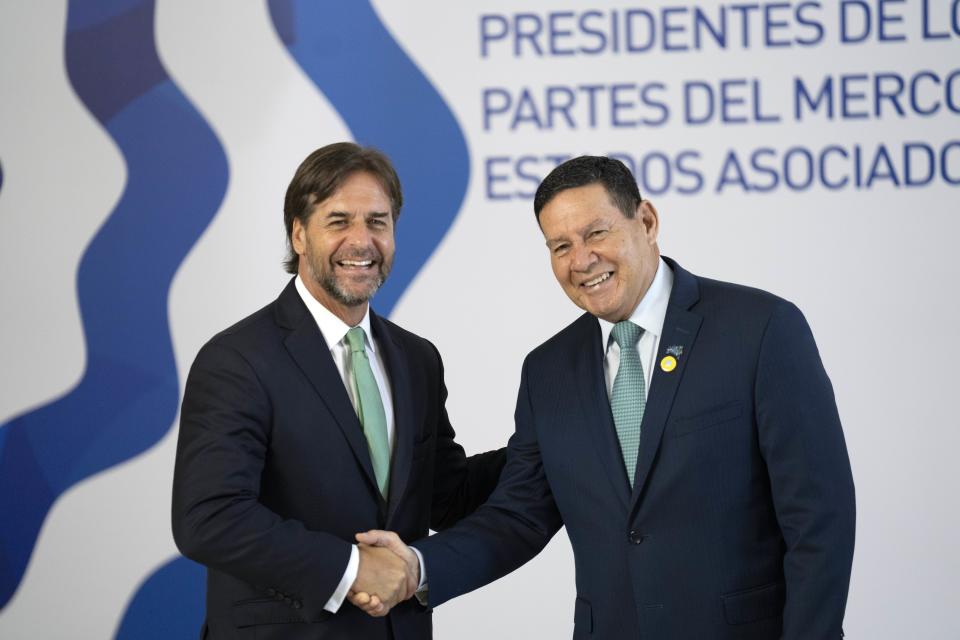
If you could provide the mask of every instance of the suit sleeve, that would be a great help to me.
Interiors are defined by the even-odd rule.
[[[435,530],[443,530],[470,514],[486,501],[496,486],[506,459],[506,448],[466,457],[463,448],[455,440],[455,432],[450,423],[445,406],[447,393],[444,381],[442,360],[434,347],[438,371],[438,417],[435,465],[430,527]]]
[[[250,364],[234,349],[211,342],[200,351],[189,374],[182,409],[173,485],[172,524],[175,543],[185,556],[257,586],[284,594],[300,602],[306,614],[319,612],[335,590],[351,557],[351,544],[332,535],[306,529],[300,521],[282,518],[258,501],[261,475],[268,444],[272,412],[269,398]]]
[[[434,606],[487,584],[509,573],[537,555],[561,526],[562,522],[543,469],[534,422],[534,416],[528,393],[527,366],[525,362],[515,416],[516,430],[508,444],[506,461],[499,483],[487,502],[474,513],[447,530],[415,543],[423,556],[430,586],[429,601]]]
[[[775,510],[786,544],[784,567],[786,586],[783,640],[840,638],[853,554],[855,525],[854,487],[847,451],[831,384],[824,370],[811,332],[801,312],[792,304],[782,303],[771,316],[761,345],[755,390],[760,447],[768,468]]]

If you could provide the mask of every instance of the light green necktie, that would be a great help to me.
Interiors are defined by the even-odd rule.
[[[611,408],[624,462],[631,487],[633,486],[641,432],[641,425],[646,403],[646,396],[644,374],[638,351],[636,346],[644,329],[631,322],[623,321],[615,324],[611,333],[612,339],[618,344],[620,351],[619,367],[614,382],[611,395]]]
[[[388,496],[390,453],[385,412],[380,392],[365,350],[364,333],[362,327],[354,327],[347,332],[346,338],[351,354],[351,366],[359,400],[357,411],[368,445],[375,476],[382,496]]]

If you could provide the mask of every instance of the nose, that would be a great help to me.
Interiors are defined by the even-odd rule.
[[[597,261],[597,256],[588,248],[584,245],[576,245],[571,250],[570,263],[571,269],[577,272],[588,272]]]
[[[359,224],[355,223],[350,226],[346,240],[347,247],[355,248],[366,248],[371,246],[372,242],[372,236],[370,231],[365,223],[361,222]]]

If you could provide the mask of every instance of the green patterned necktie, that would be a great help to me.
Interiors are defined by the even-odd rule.
[[[346,338],[351,354],[351,365],[358,398],[357,412],[367,441],[375,475],[381,493],[385,498],[388,494],[390,451],[387,432],[387,422],[380,392],[365,349],[364,330],[360,327],[354,327],[347,332]]]
[[[615,323],[611,333],[612,339],[618,344],[620,351],[619,367],[614,381],[611,396],[611,408],[624,462],[631,486],[633,486],[641,432],[641,424],[645,408],[646,396],[644,374],[638,351],[636,346],[644,329],[629,321]]]

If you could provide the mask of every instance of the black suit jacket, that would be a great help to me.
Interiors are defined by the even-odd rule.
[[[575,556],[577,596],[573,609],[574,638],[669,640],[810,640],[840,638],[854,544],[854,487],[833,393],[806,321],[796,306],[764,292],[693,276],[670,260],[674,281],[645,410],[634,487],[628,485],[604,383],[601,332],[596,318],[586,314],[528,355],[524,365],[508,459],[499,486],[485,506],[453,528],[416,544],[424,555],[433,606],[503,576],[536,554],[562,524],[566,526]],[[670,372],[660,369],[660,359],[673,353],[679,364]]]
[[[190,372],[183,401],[174,480],[172,519],[174,538],[182,553],[208,567],[207,612],[204,632],[209,638],[422,639],[431,638],[431,613],[412,601],[396,607],[387,618],[372,619],[346,601],[335,616],[323,609],[346,569],[355,533],[373,528],[396,530],[406,541],[427,535],[428,527],[442,529],[478,507],[494,488],[505,458],[502,450],[468,458],[456,441],[444,407],[446,397],[441,360],[433,344],[371,313],[371,329],[383,354],[392,389],[395,423],[395,440],[388,502],[380,498],[362,429],[321,333],[291,281],[278,300],[211,339],[198,354]]]

